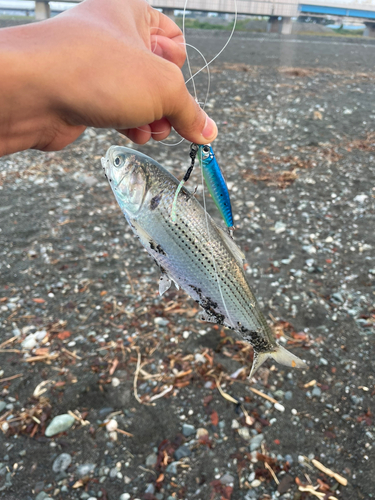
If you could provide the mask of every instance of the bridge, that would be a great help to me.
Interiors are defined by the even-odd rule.
[[[302,14],[314,16],[324,16],[328,15],[345,18],[354,18],[361,21],[366,25],[365,36],[375,37],[375,0],[256,0],[203,0],[188,0],[188,11],[200,11],[233,14],[237,10],[238,14],[269,17],[268,32],[278,32],[282,34],[290,34],[292,30],[292,19]],[[175,10],[183,10],[185,6],[185,0],[147,0],[153,7],[161,9],[172,18]],[[50,0],[35,0],[35,16],[37,20],[42,20],[51,16]],[[76,3],[83,0],[58,0],[58,3]],[[19,0],[12,0],[11,4],[22,3],[32,3]]]

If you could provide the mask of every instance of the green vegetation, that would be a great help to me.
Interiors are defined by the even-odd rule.
[[[341,25],[340,28],[334,29],[333,30],[336,34],[340,35],[351,36],[363,36],[364,30],[360,29],[352,30],[345,29],[344,30],[343,25]]]
[[[224,30],[231,31],[233,28],[234,21],[224,24],[212,24],[208,22],[202,22],[197,19],[185,18],[185,27],[188,28],[199,29],[220,30]],[[249,23],[250,19],[242,19],[237,21],[235,31],[246,31],[246,25]],[[176,24],[182,29],[182,17],[176,17]],[[259,31],[264,31],[260,29]],[[255,29],[251,31],[256,31]]]

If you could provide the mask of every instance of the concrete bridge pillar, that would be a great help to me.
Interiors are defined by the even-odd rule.
[[[44,20],[49,18],[50,16],[50,7],[48,2],[40,1],[35,1],[35,19],[38,21]]]
[[[267,23],[267,32],[270,33],[278,33],[279,31],[279,23],[278,16],[270,16]]]
[[[283,35],[288,35],[292,33],[292,21],[291,17],[282,17],[280,33]]]
[[[174,21],[175,19],[174,13],[174,9],[172,8],[163,8],[162,10],[163,14],[164,14]]]
[[[375,23],[373,22],[366,22],[364,23],[366,27],[363,34],[364,37],[368,37],[375,38]]]

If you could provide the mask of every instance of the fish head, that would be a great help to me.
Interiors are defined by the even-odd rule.
[[[200,145],[199,144],[197,153],[198,159],[201,165],[210,162],[215,156],[212,148],[210,144],[206,144],[208,145]]]
[[[108,150],[105,157],[101,159],[102,166],[108,181],[113,191],[117,201],[124,213],[134,217],[141,210],[147,190],[147,176],[145,168],[146,164],[143,160],[144,155],[132,149],[120,146],[111,146]]]

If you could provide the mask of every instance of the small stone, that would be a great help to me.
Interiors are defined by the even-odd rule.
[[[115,377],[113,377],[112,380],[111,385],[114,387],[118,387],[120,384],[121,383],[119,379]]]
[[[37,344],[34,334],[31,334],[26,337],[21,344],[22,348],[26,350],[32,350]]]
[[[261,481],[259,479],[255,479],[255,480],[251,482],[251,487],[256,488],[260,486],[261,485]]]
[[[234,477],[231,475],[227,473],[220,478],[220,483],[224,485],[228,485],[233,484],[234,480]]]
[[[117,430],[118,426],[118,424],[116,420],[112,419],[107,422],[106,423],[106,428],[108,432],[112,432]]]
[[[328,362],[325,358],[321,357],[319,360],[319,364],[327,366],[325,365],[328,365]]]
[[[0,412],[4,410],[6,406],[7,403],[3,401],[0,401]]]
[[[175,461],[167,465],[166,472],[172,475],[176,475],[178,471],[177,470],[177,466],[179,462]]]
[[[43,491],[39,493],[35,498],[35,500],[46,500],[50,498],[48,494]]]
[[[120,495],[119,500],[130,500],[131,496],[129,493],[122,493],[124,494]]]
[[[247,427],[243,427],[238,430],[238,433],[244,440],[249,441],[251,437],[250,435],[249,428]]]
[[[26,450],[21,450],[19,453],[20,456],[22,457],[26,456]]]
[[[52,468],[55,473],[65,472],[65,471],[70,465],[72,461],[72,456],[66,453],[62,453],[54,460]]]
[[[155,453],[151,453],[153,454],[148,455],[145,462],[146,466],[150,467],[154,466],[157,462],[157,455]]]
[[[86,500],[97,500],[97,497],[93,497],[91,496]]]
[[[86,492],[83,492],[80,496],[80,499],[83,500],[89,500],[87,499],[91,496]]]
[[[293,394],[292,391],[289,391],[285,392],[284,398],[287,400],[291,400],[293,398]]]
[[[85,477],[89,476],[94,470],[95,468],[95,464],[91,463],[81,464],[77,469],[77,475],[82,478]]]
[[[276,234],[280,234],[286,231],[286,226],[284,222],[279,221],[275,223],[274,229]]]
[[[114,411],[115,410],[111,407],[108,407],[100,409],[98,413],[100,418],[103,418]]]
[[[159,326],[165,326],[169,324],[169,320],[166,319],[162,317],[155,317],[154,319],[154,323]]]
[[[316,386],[312,389],[312,396],[319,397],[321,396],[322,392],[320,388]]]
[[[358,194],[360,195],[355,196],[354,201],[360,203],[364,203],[364,202],[368,197],[368,195],[362,194]]]
[[[275,409],[281,412],[284,412],[285,411],[285,407],[281,404],[279,403],[275,403],[274,406]]]
[[[67,430],[72,426],[75,421],[74,417],[68,414],[64,414],[54,417],[50,424],[48,426],[45,432],[45,436],[50,437]]]
[[[285,455],[285,461],[289,463],[290,464],[294,463],[293,462],[293,459],[291,455],[290,454],[286,454],[288,455]]]
[[[238,421],[234,419],[232,421],[231,428],[234,429],[238,429],[240,425]]]
[[[194,426],[189,424],[184,423],[182,429],[182,434],[186,437],[188,437],[194,434],[195,434],[196,430]]]
[[[146,491],[145,489],[145,494],[149,494],[153,495],[155,492],[155,486],[151,483],[150,482],[147,486]]]
[[[250,451],[254,451],[258,449],[264,439],[264,435],[263,434],[259,434],[255,436],[250,440]]]
[[[183,458],[191,456],[191,450],[187,447],[188,446],[182,445],[175,451],[174,456],[177,459],[175,460],[179,460]]]

